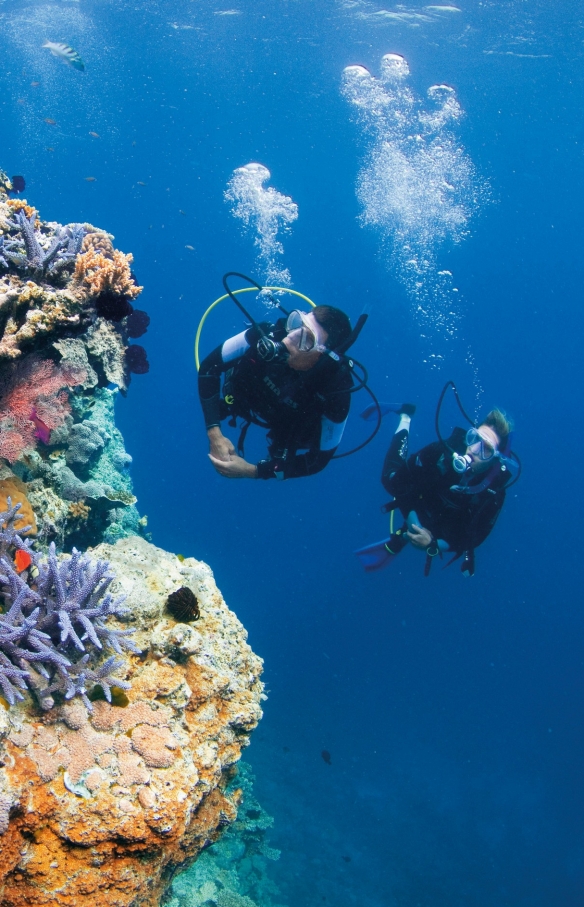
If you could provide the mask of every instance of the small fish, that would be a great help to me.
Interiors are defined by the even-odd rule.
[[[54,126],[56,125],[56,120],[52,118],[46,117],[48,118],[44,118],[44,122],[49,125]]]
[[[24,177],[20,175],[16,175],[11,177],[12,190],[11,188],[10,192],[15,194],[19,194],[23,192],[26,185]]]
[[[51,53],[62,60],[69,65],[80,71],[84,71],[84,64],[79,54],[71,47],[65,43],[61,42],[55,42],[47,41],[41,46],[50,50]]]
[[[332,760],[330,752],[327,750],[322,750],[321,754],[322,758],[327,765],[332,765]]]
[[[179,209],[179,214],[184,215],[182,216],[186,216],[186,212],[185,212],[181,209]]]
[[[97,132],[93,131],[89,131],[89,135],[95,138],[100,138],[100,136]]]
[[[40,85],[40,81],[34,81],[30,83],[32,88],[33,87],[35,88],[38,87]]]
[[[14,560],[14,564],[17,572],[20,573],[29,567],[32,562],[32,558],[30,554],[26,551],[22,549],[18,549],[15,553]]]
[[[146,186],[146,183],[141,181],[137,181],[137,185],[142,186]]]
[[[93,176],[84,177],[85,181],[90,182],[96,181],[96,178]]]
[[[18,98],[17,100],[17,104],[21,105],[21,106],[26,104],[26,100],[22,98]]]
[[[47,146],[46,149],[49,152],[54,152],[55,150],[55,148],[53,147]]]
[[[188,244],[186,244],[185,247],[186,248],[192,251],[195,251],[195,249],[192,245]]]
[[[50,429],[38,416],[34,407],[28,419],[35,425],[35,430],[34,434],[36,438],[42,441],[43,443],[48,445],[50,442]]]

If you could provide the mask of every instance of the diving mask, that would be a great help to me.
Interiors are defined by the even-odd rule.
[[[295,332],[299,332],[298,336],[293,339],[299,351],[308,352],[314,350],[321,353],[326,352],[326,348],[325,344],[319,342],[318,336],[313,325],[310,323],[306,314],[298,310],[294,310],[289,314],[286,324],[286,332],[289,335]]]
[[[498,455],[498,450],[486,439],[481,435],[478,429],[472,427],[467,431],[465,440],[467,447],[467,451],[464,455],[456,453],[453,454],[452,466],[457,473],[462,474],[472,467],[475,456],[480,461],[487,463]]]

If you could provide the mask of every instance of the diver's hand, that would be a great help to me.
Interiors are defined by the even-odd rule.
[[[218,426],[214,426],[207,431],[210,445],[210,455],[220,461],[229,461],[231,457],[237,455],[235,448],[231,440],[223,435]]]
[[[249,463],[235,453],[227,460],[220,459],[214,456],[210,452],[209,457],[216,470],[222,475],[229,478],[257,478],[257,467],[253,464]]]
[[[428,530],[416,524],[412,524],[411,530],[407,531],[405,534],[414,547],[423,550],[427,549],[433,541],[433,536]]]

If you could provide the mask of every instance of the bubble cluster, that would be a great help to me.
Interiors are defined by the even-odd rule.
[[[387,54],[382,58],[380,78],[376,78],[363,66],[347,66],[343,72],[342,93],[352,106],[369,148],[357,179],[357,195],[362,207],[361,223],[377,229],[381,237],[383,250],[413,302],[421,326],[441,336],[454,334],[459,317],[457,294],[451,272],[438,268],[437,253],[446,242],[459,243],[468,233],[470,219],[488,194],[487,184],[478,177],[472,162],[453,131],[463,113],[452,88],[446,84],[429,87],[425,104],[416,96],[409,85],[410,72],[406,59],[396,54]]]
[[[280,265],[279,258],[284,252],[282,243],[278,237],[290,231],[290,226],[298,217],[298,207],[291,198],[282,194],[272,187],[264,187],[271,177],[270,171],[260,163],[250,163],[242,167],[235,169],[228,183],[228,187],[224,194],[226,201],[230,203],[233,216],[241,220],[245,228],[254,233],[254,245],[259,249],[257,264],[259,273],[266,284],[288,286],[292,285],[290,271]]]

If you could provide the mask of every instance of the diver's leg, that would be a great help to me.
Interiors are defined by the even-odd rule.
[[[415,405],[406,403],[402,405],[398,413],[400,420],[387,452],[382,469],[381,481],[385,489],[392,495],[390,483],[397,470],[401,466],[407,461],[408,451],[408,440],[411,418],[414,414],[416,409]]]

